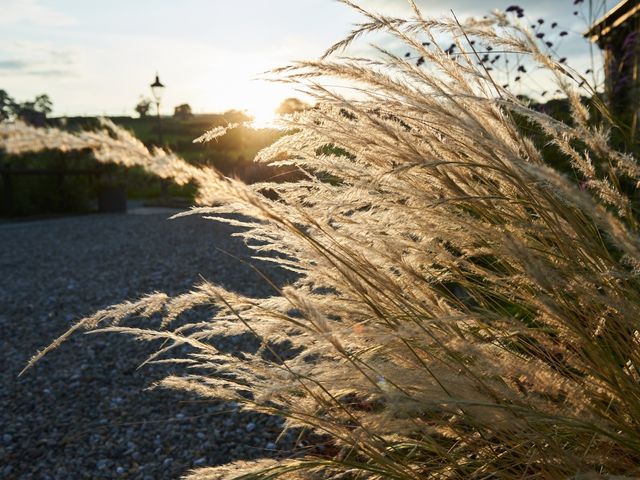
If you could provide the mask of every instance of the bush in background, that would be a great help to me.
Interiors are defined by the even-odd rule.
[[[90,211],[94,208],[97,174],[102,165],[92,159],[91,152],[76,152],[65,155],[59,151],[50,150],[45,152],[31,153],[18,156],[0,156],[0,169],[46,170],[53,173],[34,175],[12,175],[10,193],[7,193],[6,176],[0,184],[0,196],[3,200],[0,215],[13,216],[22,216],[57,213],[82,212]],[[63,175],[64,171],[70,169],[95,170],[96,175]],[[55,175],[56,170],[61,175]]]

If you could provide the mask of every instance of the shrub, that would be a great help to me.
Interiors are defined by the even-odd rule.
[[[0,215],[17,216],[54,213],[85,212],[91,210],[91,204],[95,197],[95,187],[99,164],[92,160],[87,152],[75,152],[70,155],[63,155],[55,151],[48,151],[18,156],[7,156],[0,159],[0,168],[11,170],[41,170],[49,173],[36,175],[12,175],[10,188],[5,184],[6,176],[0,184],[0,197],[4,200],[0,208]],[[96,174],[68,175],[63,173],[68,170],[95,170]],[[55,175],[58,170],[61,174]]]
[[[293,131],[259,154],[255,160],[276,166],[297,165],[306,179],[293,183],[246,185],[159,151],[150,152],[128,134],[110,125],[111,133],[73,134],[0,124],[0,143],[13,152],[51,144],[94,149],[97,159],[142,165],[162,176],[197,183],[201,207],[188,212],[235,225],[258,258],[264,257],[300,274],[299,279],[267,299],[246,298],[205,281],[175,299],[159,293],[105,309],[84,320],[33,359],[32,363],[78,328],[125,333],[144,340],[163,339],[167,343],[154,359],[170,355],[174,346],[188,345],[191,370],[165,379],[161,385],[239,402],[243,408],[286,416],[288,427],[305,427],[325,436],[328,447],[322,455],[196,470],[188,478],[369,478],[373,479],[588,478],[640,474],[640,349],[640,247],[635,206],[619,189],[621,178],[636,184],[639,172],[633,156],[609,148],[607,126],[589,124],[589,113],[571,87],[567,69],[539,52],[534,36],[497,14],[480,21],[426,20],[415,7],[412,19],[392,18],[361,11],[369,19],[330,54],[364,33],[386,30],[423,56],[427,69],[381,49],[382,60],[329,57],[279,70],[290,81],[305,82],[320,104],[286,121]],[[554,76],[572,104],[571,126],[531,109],[501,87],[475,62],[470,37],[507,51],[527,52]],[[556,171],[514,121],[515,114],[537,124],[573,168],[577,182]],[[207,340],[218,334],[231,335],[249,330],[263,340],[261,352],[238,355],[220,352]],[[360,98],[348,98],[314,81],[327,75],[359,83]],[[200,304],[216,307],[210,320],[173,327],[180,314]],[[126,325],[128,316],[159,314],[165,318],[160,325],[146,329]],[[454,35],[460,55],[448,55],[435,41],[438,31]],[[278,344],[287,341],[299,352],[292,358],[279,356]],[[212,138],[225,132],[219,127],[203,137]],[[268,198],[259,193],[267,188],[278,193]]]

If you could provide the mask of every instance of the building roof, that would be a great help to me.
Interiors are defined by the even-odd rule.
[[[622,0],[605,14],[604,16],[591,26],[585,34],[592,42],[599,42],[605,38],[618,27],[623,24],[629,19],[640,12],[640,0]]]

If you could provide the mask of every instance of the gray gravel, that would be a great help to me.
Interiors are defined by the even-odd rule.
[[[78,319],[100,308],[156,290],[174,294],[188,290],[201,276],[248,295],[266,296],[272,293],[269,286],[250,269],[237,260],[218,251],[215,246],[245,259],[249,253],[239,240],[230,238],[231,228],[198,218],[167,219],[170,213],[139,210],[134,215],[96,215],[0,225],[0,357],[1,361],[0,406],[0,479],[26,479],[129,478],[142,479],[178,478],[194,466],[214,465],[238,459],[278,455],[292,446],[288,440],[275,444],[282,422],[278,418],[238,412],[234,404],[197,399],[189,394],[158,389],[143,390],[176,367],[156,365],[137,368],[154,347],[117,334],[77,335],[18,379],[18,373],[32,355],[70,327]],[[264,264],[259,266],[280,284],[291,280],[282,271]],[[241,337],[228,340],[228,348],[242,348],[253,340]]]

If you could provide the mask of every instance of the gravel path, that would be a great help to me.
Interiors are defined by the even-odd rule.
[[[157,290],[173,294],[185,291],[202,276],[245,294],[265,296],[273,292],[249,267],[216,250],[216,246],[245,259],[248,253],[239,240],[230,238],[231,228],[198,218],[167,219],[170,213],[141,210],[135,215],[96,215],[0,225],[0,439],[0,479],[48,479],[115,478],[155,479],[178,478],[195,466],[215,465],[237,459],[277,455],[279,450],[289,448],[290,442],[274,443],[281,423],[277,418],[237,412],[233,404],[203,401],[184,393],[158,389],[142,391],[174,367],[155,365],[136,369],[154,347],[117,334],[77,335],[18,379],[17,374],[33,354],[63,332],[78,319],[98,309]],[[280,270],[261,265],[276,282],[291,281]],[[229,340],[230,349],[250,341],[241,337]]]

